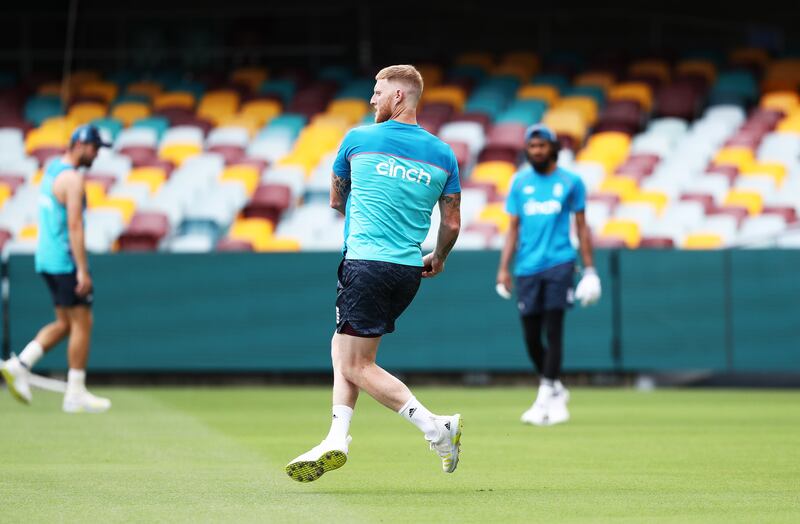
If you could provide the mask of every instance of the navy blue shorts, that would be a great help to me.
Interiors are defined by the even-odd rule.
[[[553,310],[564,310],[572,306],[574,299],[574,262],[567,262],[553,267],[532,275],[517,277],[517,285],[518,307],[521,315],[526,316]]]
[[[374,337],[393,332],[395,328],[395,322],[412,301],[419,289],[423,268],[378,261],[344,259],[339,266],[336,307],[336,332],[367,337]]]
[[[79,296],[75,291],[77,284],[77,272],[60,274],[41,273],[41,274],[47,285],[51,295],[54,306],[59,307],[69,307],[82,306],[91,307],[93,300],[93,291],[84,296]]]

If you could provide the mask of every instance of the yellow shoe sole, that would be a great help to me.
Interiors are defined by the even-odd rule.
[[[335,470],[343,466],[347,460],[347,455],[343,452],[338,450],[334,450],[324,453],[317,461],[299,461],[288,464],[285,468],[286,474],[296,481],[305,483],[314,481],[321,477],[324,473]]]
[[[8,389],[12,396],[20,402],[24,404],[29,405],[30,401],[21,395],[15,387],[14,383],[15,381],[14,376],[10,373],[3,367],[0,371],[7,385]]]

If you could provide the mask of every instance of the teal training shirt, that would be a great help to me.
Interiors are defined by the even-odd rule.
[[[76,168],[59,158],[50,163],[42,179],[38,201],[39,221],[39,237],[35,257],[35,270],[40,273],[62,274],[75,272],[76,268],[69,244],[66,206],[58,201],[53,192],[53,185],[58,175],[67,170],[71,170]]]
[[[383,123],[359,127],[348,132],[340,146],[334,166],[334,175],[351,180],[351,190],[346,207],[344,254],[347,259],[380,261],[422,267],[421,245],[428,233],[432,210],[442,195],[461,192],[457,162],[451,147],[417,125],[390,120]]]

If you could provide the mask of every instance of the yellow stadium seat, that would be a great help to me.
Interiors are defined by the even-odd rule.
[[[606,72],[588,72],[576,76],[574,84],[577,86],[594,86],[602,88],[604,91],[608,91],[616,82],[614,75]]]
[[[581,162],[594,162],[602,165],[606,174],[609,175],[615,172],[618,167],[622,164],[627,155],[627,151],[622,151],[609,148],[593,147],[587,147],[578,152],[576,159]]]
[[[141,167],[132,169],[127,179],[127,183],[132,183],[143,184],[147,186],[151,194],[155,194],[159,190],[166,180],[166,173],[164,169],[159,167]]]
[[[590,126],[594,125],[597,122],[599,110],[597,102],[594,98],[585,96],[569,96],[560,99],[554,106],[554,109],[570,108],[578,110],[582,115],[585,122]]]
[[[724,245],[724,241],[720,235],[708,233],[694,233],[686,236],[683,243],[683,249],[704,250],[721,249]]]
[[[320,154],[311,154],[299,152],[292,152],[279,160],[276,165],[283,166],[297,166],[304,169],[306,177],[310,176],[313,170],[320,162],[322,155]]]
[[[345,117],[351,126],[361,121],[370,110],[369,104],[363,100],[359,99],[339,99],[331,102],[328,107],[326,113],[330,115]]]
[[[564,108],[560,109],[552,109],[547,111],[541,122],[551,128],[555,133],[568,135],[574,138],[577,143],[582,143],[587,133],[587,124],[583,119],[581,112],[573,108]]]
[[[228,237],[235,240],[243,240],[251,243],[256,251],[260,250],[269,245],[274,231],[274,225],[268,220],[261,218],[245,218],[236,220],[228,233]]]
[[[97,205],[94,209],[109,209],[118,211],[121,215],[124,223],[128,224],[135,213],[136,209],[136,205],[135,201],[129,198],[119,197],[108,197]]]
[[[99,81],[91,81],[81,86],[79,90],[79,94],[85,96],[98,97],[103,99],[106,104],[110,104],[118,95],[119,89],[117,85],[111,82]]]
[[[246,130],[251,138],[255,135],[262,126],[256,117],[239,114],[222,118],[218,123],[219,127],[238,127]]]
[[[786,91],[774,91],[776,92],[767,93],[762,96],[760,103],[761,107],[783,111],[785,114],[789,114],[796,110],[800,105],[800,97],[796,92]]]
[[[38,239],[38,226],[35,224],[29,224],[22,228],[17,237],[21,240],[26,240],[30,241]]]
[[[161,148],[159,152],[159,158],[173,162],[176,166],[180,166],[187,158],[200,154],[202,152],[202,148],[199,144],[177,143],[169,144]]]
[[[800,134],[800,114],[795,114],[780,121],[776,129],[776,132],[781,133],[785,133]]]
[[[539,56],[534,53],[526,51],[518,51],[514,52],[510,52],[504,55],[501,62],[503,64],[511,64],[524,66],[529,76],[536,74],[539,71],[541,63]]]
[[[282,112],[281,104],[277,101],[273,100],[255,100],[246,102],[242,106],[239,115],[255,119],[259,127],[262,127]]]
[[[106,200],[106,192],[103,185],[94,181],[88,181],[84,184],[87,207],[92,208],[96,207]]]
[[[744,207],[748,210],[748,213],[752,216],[760,214],[763,208],[763,198],[760,193],[753,191],[733,189],[729,191],[724,200],[725,205]]]
[[[714,157],[714,163],[719,164],[729,164],[737,166],[742,171],[744,171],[751,167],[755,162],[755,158],[752,150],[748,148],[735,146],[721,149]]]
[[[207,118],[216,124],[222,119],[236,114],[238,110],[240,102],[240,97],[237,92],[228,90],[220,90],[206,93],[201,100],[197,110],[197,115],[202,118]]]
[[[612,131],[607,131],[594,134],[589,139],[587,143],[587,148],[595,148],[604,150],[610,154],[622,160],[627,157],[630,150],[631,142],[630,136],[624,133]]]
[[[252,195],[258,187],[260,178],[260,173],[256,167],[248,165],[234,165],[226,168],[219,179],[223,182],[234,182],[241,183],[244,187],[248,195]]]
[[[617,238],[623,240],[627,247],[634,249],[638,247],[641,242],[641,234],[639,226],[636,222],[630,220],[612,219],[605,223],[601,232],[601,237],[612,238]]]
[[[701,76],[706,79],[709,85],[713,83],[716,78],[717,71],[714,63],[706,60],[696,59],[688,59],[680,62],[676,68],[676,73],[680,75],[692,75]]]
[[[31,184],[35,186],[39,186],[40,185],[44,175],[43,169],[39,169],[34,175],[32,179],[31,180]]]
[[[311,127],[327,127],[340,129],[344,131],[350,128],[352,124],[350,118],[343,115],[338,115],[326,113],[319,113],[312,118],[311,123]]]
[[[511,181],[516,171],[516,166],[512,163],[500,161],[490,161],[477,164],[473,170],[469,179],[478,182],[488,182],[494,184],[500,194],[507,194],[510,188]]]
[[[787,169],[784,164],[776,162],[759,162],[746,166],[741,173],[742,176],[757,175],[769,175],[775,180],[776,186],[780,187],[787,176]]]
[[[157,110],[169,107],[173,107],[182,108],[190,110],[194,108],[196,102],[193,94],[189,92],[177,91],[171,92],[157,94],[153,99],[153,108]]]
[[[101,81],[101,75],[99,71],[91,70],[78,70],[72,72],[69,76],[69,81],[75,86],[81,86],[88,83],[93,82],[97,82]]]
[[[10,198],[12,193],[11,188],[4,184],[0,184],[0,209],[5,205],[6,201]]]
[[[301,250],[301,244],[297,239],[288,237],[272,237],[258,242],[254,242],[254,250],[257,252],[297,252]]]
[[[471,65],[481,67],[486,71],[490,71],[494,63],[493,56],[489,53],[463,53],[457,57],[455,63],[459,65]]]
[[[629,68],[629,74],[633,76],[643,76],[659,78],[664,84],[670,81],[670,67],[664,60],[643,60],[633,63]]]
[[[494,203],[486,206],[480,213],[478,219],[481,222],[492,224],[498,227],[498,229],[501,233],[505,233],[508,229],[510,225],[510,217],[506,211],[505,212],[504,204],[500,203]]]
[[[162,93],[163,89],[159,83],[150,81],[143,81],[137,82],[128,85],[125,93],[146,96],[153,100]]]
[[[766,66],[770,59],[769,55],[765,50],[758,48],[741,48],[733,50],[729,54],[729,60],[732,65],[740,65],[757,64],[763,67]]]
[[[423,64],[416,67],[423,79],[424,89],[428,89],[440,85],[444,77],[444,74],[440,66],[433,64]]]
[[[627,177],[622,177],[608,176],[602,180],[600,185],[598,188],[598,192],[618,195],[622,200],[631,198],[638,193],[638,187],[635,179]]]
[[[240,68],[234,71],[231,76],[231,80],[235,83],[245,85],[249,87],[251,91],[255,92],[263,82],[267,80],[268,76],[268,72],[265,68],[255,67],[247,67],[243,68]]]
[[[549,85],[529,85],[520,86],[517,92],[517,99],[535,99],[544,101],[549,106],[553,106],[558,100],[560,95],[558,90],[556,87]]]
[[[132,125],[136,120],[148,117],[151,115],[150,107],[146,104],[138,102],[124,102],[114,107],[112,111],[111,116],[122,122],[126,127]]]
[[[461,112],[466,102],[466,94],[464,90],[457,86],[440,86],[429,89],[424,89],[422,99],[423,104],[436,102],[449,104],[457,110]]]
[[[104,118],[107,113],[107,106],[103,104],[92,102],[83,102],[74,105],[70,108],[67,117],[79,125],[86,124],[97,119]]]
[[[633,100],[639,102],[644,111],[649,112],[653,104],[653,97],[651,89],[647,84],[639,82],[628,82],[615,85],[611,87],[608,93],[609,100]]]
[[[658,191],[638,191],[632,194],[626,192],[622,201],[627,204],[629,203],[636,204],[647,204],[653,207],[657,214],[661,214],[669,202],[669,196],[665,193]]]

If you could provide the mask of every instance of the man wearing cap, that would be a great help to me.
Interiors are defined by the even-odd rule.
[[[514,274],[517,286],[518,304],[528,353],[541,376],[538,394],[534,403],[521,417],[522,422],[542,426],[566,422],[570,416],[566,406],[570,395],[559,379],[563,354],[562,343],[565,312],[576,298],[585,306],[600,300],[600,282],[593,265],[591,240],[584,213],[586,189],[579,176],[558,166],[557,162],[560,145],[553,131],[542,125],[533,125],[525,131],[525,153],[530,165],[516,174],[507,199],[506,209],[510,216],[510,226],[502,252],[497,277],[498,293],[509,299],[513,280],[508,266],[515,257]],[[570,240],[570,215],[574,215],[583,266],[583,277],[573,292],[576,252]]]
[[[107,411],[111,405],[110,400],[92,395],[85,387],[85,373],[93,318],[91,309],[93,288],[84,241],[83,214],[85,203],[84,180],[79,169],[90,167],[97,156],[100,147],[111,147],[102,138],[97,127],[89,125],[75,129],[66,153],[48,165],[40,186],[39,207],[39,237],[35,258],[36,271],[41,274],[50,291],[55,308],[55,321],[43,327],[18,357],[12,355],[3,368],[2,373],[13,396],[27,405],[33,400],[28,382],[30,370],[43,355],[68,336],[68,359],[69,367],[67,387],[62,407],[68,413],[90,412],[97,413]]]

